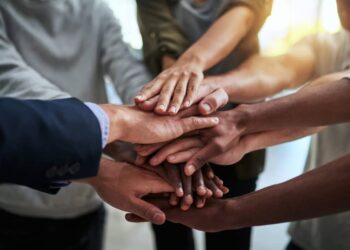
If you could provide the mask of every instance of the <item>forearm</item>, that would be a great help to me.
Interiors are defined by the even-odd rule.
[[[349,92],[350,90],[350,80],[343,79],[338,81],[313,87],[308,88],[291,95],[260,104],[248,105],[242,105],[237,108],[238,113],[241,112],[242,119],[240,125],[245,133],[252,133],[262,131],[266,131],[286,128],[309,127],[331,125],[329,124],[348,122],[350,119],[350,111],[348,108],[350,104]]]
[[[323,129],[323,127],[309,127],[305,128],[287,129],[264,132],[257,133],[244,136],[241,143],[245,146],[245,152],[248,153],[262,149],[272,146],[288,142],[295,140],[317,133]]]
[[[226,218],[230,218],[228,228],[240,228],[244,227],[277,223],[318,217],[348,210],[350,209],[350,196],[348,191],[350,187],[350,172],[349,170],[350,156],[346,156],[325,166],[302,175],[287,182],[272,186],[227,202],[226,209]]]
[[[253,11],[249,8],[245,6],[238,6],[231,9],[214,23],[206,33],[179,58],[179,60],[195,60],[203,66],[203,70],[209,69],[228,55],[247,34],[253,25],[255,16]],[[220,43],[216,42],[220,40]]]
[[[235,69],[225,74],[207,78],[205,81],[212,82],[225,89],[229,96],[231,101],[242,103],[257,101],[276,94],[285,89],[289,89],[297,87],[303,84],[312,77],[314,68],[314,58],[309,46],[301,46],[301,45],[292,49],[287,53],[283,55],[272,57],[268,57],[259,55],[255,55],[251,57],[246,61],[237,69]]]

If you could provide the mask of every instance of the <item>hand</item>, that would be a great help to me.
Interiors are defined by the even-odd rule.
[[[155,224],[163,224],[165,221],[165,214],[156,206],[143,200],[142,198],[151,194],[160,194],[174,192],[174,189],[160,177],[154,173],[139,168],[126,163],[115,162],[103,159],[100,166],[99,172],[97,177],[90,178],[83,181],[93,186],[96,191],[103,200],[112,206],[121,210],[134,213],[144,219],[150,221]]]
[[[171,67],[176,63],[176,59],[173,58],[167,55],[164,55],[162,59],[162,69],[165,70]]]
[[[172,164],[182,164],[187,162],[197,153],[202,149],[205,145],[199,136],[188,137],[180,138],[176,140],[169,143],[165,143],[153,145],[145,145],[136,147],[138,155],[138,159],[146,160],[147,155],[153,154],[149,159],[149,163],[154,166],[159,165],[166,161]],[[232,165],[238,162],[248,153],[252,151],[258,149],[252,148],[255,144],[253,143],[256,141],[255,134],[247,136],[243,136],[241,140],[231,148],[230,148],[225,152],[214,157],[208,160],[208,162],[220,165]]]
[[[191,159],[186,163],[185,170],[186,175],[190,176],[212,159],[225,153],[226,153],[240,143],[245,132],[245,127],[244,122],[246,113],[240,111],[239,107],[230,111],[218,112],[215,115],[219,117],[220,121],[219,125],[213,128],[200,131],[197,137],[200,140],[183,140],[180,144],[176,144],[175,148],[191,148],[200,146],[201,147],[199,151],[195,149],[187,152],[187,154],[192,154]],[[137,149],[140,155],[148,155],[156,151],[162,144],[151,146],[144,148],[142,146]],[[157,155],[152,158],[150,162],[153,166],[164,160],[164,157],[168,157],[166,152],[165,154]],[[170,150],[166,149],[167,153]],[[170,151],[174,152],[172,148]],[[172,159],[168,159],[172,162]]]
[[[171,114],[176,114],[183,105],[186,109],[194,103],[198,89],[204,77],[203,74],[203,66],[198,58],[191,56],[187,57],[182,57],[173,65],[159,74],[156,78],[144,86],[144,87],[135,98],[135,103],[141,103],[155,96],[160,95],[159,99],[155,108],[155,112],[162,114],[168,113]]]
[[[217,232],[230,229],[233,229],[229,219],[226,211],[228,210],[227,205],[229,199],[209,199],[205,207],[200,209],[196,208],[191,208],[185,212],[171,206],[167,204],[166,199],[156,199],[158,200],[149,201],[163,209],[162,210],[166,213],[167,220],[175,223],[179,223],[195,229],[207,232]],[[136,215],[130,213],[126,215],[126,219],[130,222],[143,222],[144,220]]]
[[[140,110],[136,107],[126,106],[119,106],[107,104],[101,106],[109,116],[110,122],[110,132],[108,140],[109,143],[116,140],[133,143],[146,144],[157,143],[172,140],[192,131],[216,126],[219,122],[218,117],[195,117],[198,113],[198,108],[194,106],[187,110],[182,111],[178,115],[170,117],[168,116],[159,116],[153,113],[145,112]]]
[[[202,115],[207,115],[211,114],[215,112],[220,108],[224,106],[228,103],[229,99],[227,94],[225,90],[219,86],[218,81],[214,80],[206,80],[200,86],[196,97],[194,103],[198,103],[198,107],[199,111]],[[143,102],[137,103],[137,106],[141,109],[147,111],[153,111],[157,104],[159,99],[159,95],[158,95],[148,100]]]
[[[228,193],[229,189],[225,187],[223,181],[218,177],[214,173],[210,166],[205,166],[200,170],[195,173],[193,177],[189,177],[185,175],[183,170],[183,166],[178,166],[170,164],[166,162],[161,166],[153,167],[143,164],[141,167],[156,173],[169,183],[175,190],[175,192],[171,194],[170,193],[169,202],[172,206],[177,206],[180,202],[180,206],[183,211],[188,210],[191,206],[194,203],[197,208],[200,208],[205,206],[206,199],[213,196],[216,198],[222,198],[224,194]]]
[[[125,162],[130,164],[134,164],[137,157],[137,155],[135,151],[134,150],[134,145],[129,143],[118,141],[114,141],[106,146],[103,151],[103,153],[110,157],[114,160],[118,162]]]

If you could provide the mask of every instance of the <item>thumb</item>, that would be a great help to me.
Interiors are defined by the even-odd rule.
[[[190,117],[180,120],[180,125],[182,128],[183,134],[184,134],[197,130],[214,127],[215,126],[219,124],[219,118],[217,117]]]
[[[199,106],[199,110],[202,115],[208,115],[216,111],[220,108],[227,104],[229,100],[229,98],[227,94],[224,90],[225,89],[218,89],[212,93],[204,98],[200,103]]]
[[[131,203],[133,207],[130,212],[131,212],[144,219],[154,224],[159,225],[163,224],[166,220],[166,216],[165,216],[164,212],[154,205],[139,198],[134,198]]]

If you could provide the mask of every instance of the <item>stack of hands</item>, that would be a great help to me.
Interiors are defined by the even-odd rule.
[[[94,187],[98,193],[106,202],[115,207],[128,212],[126,218],[132,222],[149,221],[156,224],[163,224],[166,219],[176,222],[180,222],[194,228],[207,231],[217,231],[227,229],[224,222],[216,223],[209,220],[226,209],[227,203],[220,198],[229,191],[208,164],[231,165],[241,160],[245,154],[269,146],[264,144],[266,138],[276,138],[276,141],[282,141],[285,134],[290,136],[290,131],[278,131],[276,136],[271,136],[276,132],[266,128],[259,123],[259,110],[251,109],[251,105],[241,105],[234,109],[226,111],[217,111],[228,103],[229,98],[225,90],[219,87],[220,85],[210,78],[204,80],[197,74],[189,72],[180,74],[171,70],[163,73],[145,87],[135,99],[136,106],[125,106],[105,105],[101,106],[110,118],[110,125],[109,144],[105,151],[114,160],[102,159],[99,175],[86,181]]]

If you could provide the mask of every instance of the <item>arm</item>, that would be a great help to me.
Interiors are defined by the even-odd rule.
[[[107,3],[101,3],[98,15],[101,19],[102,26],[101,28],[102,44],[101,61],[105,74],[110,77],[119,95],[123,101],[123,103],[129,104],[133,103],[133,99],[143,85],[151,79],[150,74],[142,62],[133,57],[129,48],[123,40],[121,29],[118,21],[114,16],[112,12],[106,4]]]
[[[6,26],[1,12],[0,15],[0,51],[1,55],[0,62],[0,95],[15,98],[38,99],[56,99],[69,97],[69,95],[50,82],[27,64],[18,52],[10,39],[7,35]]]
[[[254,24],[255,16],[250,7],[238,5],[233,7],[220,17],[199,40],[188,49],[178,60],[172,67],[164,71],[144,87],[136,98],[136,102],[143,102],[159,94],[160,96],[156,109],[157,112],[164,113],[176,114],[182,105],[189,107],[194,102],[199,86],[203,79],[203,71],[210,68],[228,55],[248,33]],[[216,43],[220,40],[220,44]]]
[[[252,105],[242,106],[240,110],[249,110],[247,113],[243,111],[244,115],[250,113],[247,118],[246,122],[244,126],[245,133],[249,133],[253,131],[262,131],[278,129],[289,127],[290,128],[314,126],[348,122],[350,118],[350,114],[347,108],[350,103],[348,92],[350,89],[350,80],[346,78],[326,84],[319,84],[308,86],[301,91],[294,94],[258,105]]]
[[[214,232],[231,229],[235,229],[253,226],[278,223],[290,221],[314,218],[347,211],[350,209],[349,195],[350,175],[349,167],[350,161],[350,156],[346,156],[340,159],[283,183],[271,186],[255,192],[234,199],[216,200],[207,203],[207,206],[201,209],[193,208],[184,213],[175,208],[171,208],[165,203],[161,201],[154,202],[166,212],[167,219],[177,223],[181,223],[193,228],[205,231]],[[128,215],[127,218],[132,221],[139,221],[134,216]]]
[[[260,100],[278,93],[283,90],[297,87],[303,84],[313,76],[316,60],[313,49],[309,43],[300,43],[283,55],[272,57],[268,57],[260,55],[254,55],[245,62],[237,69],[222,75],[208,77],[203,84],[216,85],[225,89],[229,96],[231,101],[242,103],[250,102]]]
[[[57,192],[59,187],[54,182],[93,176],[96,174],[101,153],[101,134],[99,125],[96,118],[86,105],[75,99],[67,99],[44,102],[42,101],[22,101],[6,98],[0,99],[0,112],[2,115],[0,122],[0,130],[2,134],[0,160],[0,182],[7,182],[25,185],[48,192]]]
[[[137,0],[138,16],[139,26],[143,41],[143,49],[146,64],[154,76],[164,69],[163,62],[164,57],[176,59],[190,46],[189,42],[174,18],[169,5],[168,0],[149,1],[147,0]]]
[[[232,165],[240,161],[246,154],[272,146],[295,140],[312,134],[317,133],[323,129],[322,127],[315,127],[313,128],[309,128],[287,129],[263,132],[253,134],[249,134],[244,136],[223,153],[214,156],[208,160],[209,162],[220,165]],[[139,146],[135,149],[141,157],[146,157],[152,154],[149,160],[151,165],[156,166],[160,164],[164,161],[174,164],[182,164],[190,160],[192,156],[198,152],[205,145],[200,137],[189,137],[185,138],[181,138],[169,144]]]

